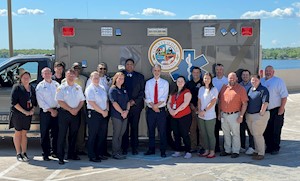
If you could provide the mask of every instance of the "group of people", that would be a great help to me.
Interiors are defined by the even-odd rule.
[[[177,77],[175,89],[169,92],[169,82],[161,77],[161,67],[157,64],[152,67],[153,78],[145,82],[144,76],[140,73],[135,71],[135,63],[133,59],[126,59],[125,64],[125,70],[118,72],[111,79],[106,75],[108,66],[104,63],[99,64],[96,71],[92,72],[88,80],[85,76],[81,75],[81,65],[75,62],[69,70],[64,71],[65,65],[61,62],[55,62],[53,76],[50,68],[46,67],[42,69],[43,80],[34,88],[30,83],[30,72],[24,71],[20,76],[20,82],[13,87],[11,99],[12,106],[11,113],[10,128],[15,128],[14,143],[17,154],[17,161],[28,161],[27,150],[27,138],[26,134],[29,129],[34,109],[38,105],[40,109],[41,146],[43,151],[43,159],[49,162],[51,156],[58,159],[60,165],[65,163],[65,150],[67,150],[67,159],[80,160],[79,154],[85,154],[85,137],[88,136],[87,147],[89,160],[93,162],[100,162],[111,156],[115,159],[125,159],[130,145],[132,155],[137,155],[139,142],[138,136],[141,111],[145,108],[149,139],[148,149],[143,155],[155,155],[155,142],[156,128],[158,128],[161,157],[166,157],[166,153],[168,141],[168,121],[170,121],[175,152],[171,156],[178,157],[191,158],[193,150],[204,149],[197,155],[208,158],[214,158],[221,149],[220,157],[230,155],[233,159],[239,156],[240,151],[246,151],[245,138],[245,130],[248,130],[249,140],[249,147],[246,153],[253,155],[253,159],[262,160],[266,151],[276,155],[280,148],[280,138],[284,117],[284,109],[288,94],[286,87],[282,79],[274,76],[274,70],[272,66],[267,66],[265,70],[265,77],[261,79],[259,75],[253,75],[247,70],[242,70],[242,80],[239,84],[237,74],[233,72],[229,73],[228,78],[224,77],[224,68],[222,64],[216,64],[215,69],[216,74],[214,78],[211,73],[204,73],[201,77],[201,69],[193,66],[192,73],[192,80],[188,81],[182,76]],[[108,123],[111,118],[113,127],[112,146],[112,154],[108,154],[106,141],[108,127]],[[224,143],[220,148],[219,137],[220,128],[224,134]]]

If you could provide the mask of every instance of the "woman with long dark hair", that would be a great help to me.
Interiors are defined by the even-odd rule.
[[[125,88],[124,87],[124,81],[125,77],[123,73],[122,72],[118,72],[114,75],[112,85],[109,91],[109,98],[111,102],[111,115],[113,127],[112,148],[112,154],[113,158],[118,159],[124,159],[127,157],[124,155],[122,155],[121,147],[122,141],[122,137],[127,127],[127,117],[129,112],[130,106],[130,104],[127,92]]]
[[[13,87],[11,95],[11,105],[12,103],[11,112],[10,124],[9,128],[15,128],[14,141],[14,145],[16,150],[17,156],[17,161],[29,161],[27,154],[27,132],[30,128],[32,117],[34,113],[34,108],[37,104],[36,96],[34,87],[30,85],[31,76],[29,72],[25,71],[20,75],[20,82]]]
[[[189,132],[192,121],[191,108],[190,110],[189,104],[191,100],[192,96],[189,90],[185,87],[185,83],[186,83],[185,79],[183,76],[179,76],[176,81],[176,87],[174,91],[170,94],[167,106],[170,114],[172,116],[171,125],[173,132],[175,140],[175,153],[171,156],[176,157],[182,156],[181,155],[180,151],[181,143],[181,137],[183,140],[185,153],[184,158],[188,159],[192,157],[191,152],[190,154],[191,147],[191,143],[189,135]]]
[[[203,144],[205,151],[204,153],[199,156],[201,156],[209,158],[214,158],[215,156],[215,148],[216,140],[214,134],[215,125],[216,121],[216,116],[215,107],[218,95],[218,91],[216,87],[213,86],[212,81],[212,75],[209,73],[205,73],[203,77],[204,86],[203,86],[199,89],[198,96],[198,126],[202,137],[204,142]]]

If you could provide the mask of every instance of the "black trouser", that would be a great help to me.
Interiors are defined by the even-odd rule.
[[[192,115],[190,114],[187,115],[180,118],[173,118],[171,124],[172,127],[175,140],[175,151],[180,151],[181,145],[181,138],[183,139],[184,147],[184,151],[186,152],[190,152],[191,148],[191,142],[189,134],[190,128],[192,121]]]
[[[129,126],[130,128],[130,139],[132,151],[136,151],[138,147],[139,142],[138,139],[139,127],[139,123],[141,111],[140,109],[133,109],[135,108],[131,109],[128,115],[128,119],[127,128],[122,138],[122,150],[126,152],[129,146]]]
[[[88,110],[87,113],[87,122],[89,131],[88,142],[87,147],[88,145],[88,157],[91,158],[95,158],[99,156],[99,155],[103,156],[103,148],[106,140],[107,124],[107,120],[99,113],[93,110]]]
[[[216,104],[215,109],[217,117],[216,121],[215,128],[214,132],[216,140],[215,150],[216,152],[220,151],[220,143],[219,139],[220,135],[219,137],[219,132],[221,129],[221,122],[222,121],[218,120],[218,104]]]
[[[165,108],[160,108],[160,112],[156,112],[151,109],[153,108],[148,108],[146,112],[148,130],[149,138],[149,150],[154,151],[155,151],[155,135],[156,127],[158,128],[160,139],[160,148],[161,152],[165,152],[166,150],[167,143],[166,132],[166,112]]]
[[[244,148],[245,150],[246,146],[246,129],[249,137],[249,147],[255,148],[254,145],[254,140],[252,135],[250,131],[246,122],[246,118],[244,117],[243,116],[243,121],[240,125],[240,134],[241,144],[241,148]]]
[[[79,123],[80,121],[77,135],[76,146],[76,151],[79,152],[84,152],[85,150],[85,145],[86,129],[86,105],[84,104],[80,111],[78,113],[79,119]]]
[[[281,132],[282,127],[284,123],[284,114],[280,115],[278,115],[279,107],[269,110],[270,112],[270,116],[264,135],[266,145],[267,149],[266,147],[267,152],[278,151],[280,150]]]
[[[58,129],[58,117],[52,117],[50,112],[43,112],[43,109],[40,109],[40,125],[41,141],[41,145],[43,152],[43,156],[49,156],[51,151],[53,154],[57,154],[57,149]]]
[[[64,150],[66,142],[66,136],[69,129],[68,144],[68,158],[72,158],[72,157],[76,156],[75,148],[76,144],[77,134],[79,128],[80,120],[79,118],[80,114],[74,116],[69,112],[61,108],[57,111],[59,111],[58,118],[58,124],[59,128],[58,137],[58,147],[57,145],[58,158],[63,161],[65,153]]]
[[[107,124],[106,130],[104,131],[106,131],[105,134],[106,135],[105,138],[106,138],[103,146],[102,151],[104,155],[107,153],[108,153],[108,146],[107,148],[108,143],[107,139],[108,135],[108,124],[111,116],[111,112],[109,110],[108,115],[105,119]]]

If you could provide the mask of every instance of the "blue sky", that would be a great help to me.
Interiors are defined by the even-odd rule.
[[[300,47],[300,1],[292,0],[248,0],[250,1],[238,0],[223,1],[217,0],[174,0],[170,1],[148,0],[73,0],[12,0],[14,45],[14,49],[26,49],[30,48],[53,49],[54,40],[53,35],[53,22],[54,18],[102,19],[224,19],[261,18],[261,45],[265,48],[288,47]],[[0,49],[4,48],[8,48],[7,0],[0,0]]]

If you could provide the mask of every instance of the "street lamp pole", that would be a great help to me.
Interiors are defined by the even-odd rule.
[[[12,15],[11,0],[7,0],[7,4],[8,20],[8,25],[9,41],[9,56],[12,57],[13,55],[13,42],[12,27]]]

